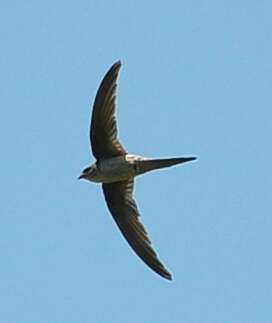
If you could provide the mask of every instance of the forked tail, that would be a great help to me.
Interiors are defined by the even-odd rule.
[[[191,161],[196,159],[196,157],[179,157],[175,158],[171,158],[157,159],[153,159],[141,160],[137,161],[137,175],[142,174],[146,172],[158,169],[169,167],[175,165],[180,164]]]

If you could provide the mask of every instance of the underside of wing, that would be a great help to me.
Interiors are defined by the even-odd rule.
[[[159,259],[151,244],[148,234],[142,223],[141,223],[139,214],[136,203],[132,196],[134,180],[129,180],[129,181],[105,184],[102,185],[107,205],[113,217],[122,233],[130,245],[139,257],[153,270],[163,277],[170,280],[172,279],[171,275],[164,266]]]
[[[97,92],[93,108],[90,132],[90,138],[93,154],[96,159],[102,159],[114,157],[126,154],[126,151],[121,144],[117,137],[116,108],[116,92],[117,84],[116,84],[119,71],[122,63],[118,61],[111,67],[103,79]]]

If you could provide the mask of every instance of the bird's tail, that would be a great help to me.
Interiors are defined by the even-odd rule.
[[[164,168],[183,163],[191,161],[196,159],[196,157],[176,157],[178,158],[173,158],[155,159],[151,159],[141,160],[137,161],[137,175],[142,174],[146,172],[158,169]]]

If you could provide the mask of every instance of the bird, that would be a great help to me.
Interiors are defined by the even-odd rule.
[[[144,157],[137,155],[129,154],[120,141],[118,137],[116,114],[117,80],[121,65],[120,60],[113,64],[103,78],[96,94],[93,106],[90,128],[90,141],[92,152],[96,160],[92,165],[84,169],[78,179],[83,179],[97,183],[102,183],[102,188],[107,206],[112,216],[124,237],[133,250],[142,260],[150,268],[165,279],[172,280],[172,276],[160,260],[157,253],[154,249],[148,233],[143,224],[140,217],[140,213],[133,195],[135,177],[153,170],[169,167],[175,165],[184,163],[195,160],[198,157],[152,158]]]

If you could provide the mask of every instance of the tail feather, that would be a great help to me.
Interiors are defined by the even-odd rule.
[[[178,158],[174,158],[154,159],[150,159],[137,161],[137,172],[138,174],[142,174],[146,172],[158,169],[164,168],[183,163],[191,161],[196,159],[196,157],[176,157]]]

